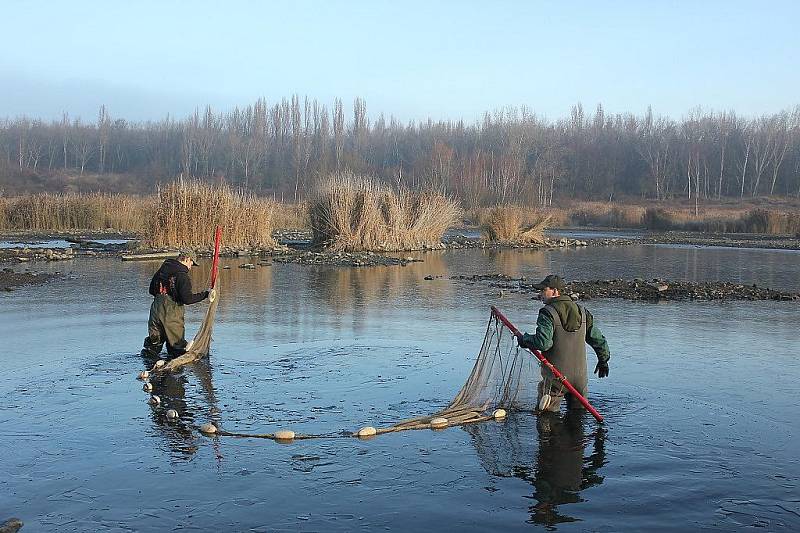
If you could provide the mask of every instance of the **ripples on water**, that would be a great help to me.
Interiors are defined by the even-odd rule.
[[[496,304],[522,328],[532,330],[538,304],[519,295],[501,298],[486,286],[449,281],[450,275],[500,272],[535,277],[557,270],[572,278],[645,277],[730,280],[798,291],[798,254],[790,252],[629,246],[617,248],[531,252],[454,251],[424,255],[425,262],[406,267],[341,269],[280,265],[252,270],[224,269],[212,358],[156,385],[163,405],[152,408],[134,375],[146,364],[136,355],[146,332],[147,282],[157,264],[88,260],[39,268],[72,270],[61,281],[1,296],[4,374],[0,375],[0,447],[0,519],[18,515],[32,531],[215,529],[252,530],[453,530],[457,529],[660,530],[709,529],[727,531],[749,527],[791,531],[800,528],[795,405],[800,366],[796,357],[797,303],[645,303],[599,300],[587,303],[612,344],[610,379],[590,381],[590,399],[607,418],[604,427],[580,416],[538,418],[517,412],[504,423],[387,435],[367,441],[338,437],[343,432],[436,411],[460,389],[481,344],[490,304]],[[203,437],[195,428],[210,419],[233,431],[268,432],[282,428],[337,437],[283,445],[261,440]],[[189,331],[200,321],[200,309],[188,309]],[[165,420],[168,407],[182,413],[177,424]]]

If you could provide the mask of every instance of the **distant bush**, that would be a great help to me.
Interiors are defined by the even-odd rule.
[[[644,225],[647,229],[664,231],[667,230],[676,229],[676,220],[673,212],[663,208],[654,208],[650,207],[645,210],[642,221]]]
[[[434,192],[413,192],[406,189],[395,191],[369,178],[345,173],[331,176],[320,185],[309,207],[313,243],[337,251],[398,250],[411,250],[440,244],[445,231],[459,222],[462,212],[455,201],[444,195]]]
[[[637,205],[629,205],[611,204],[603,202],[581,202],[569,210],[569,218],[575,224],[581,226],[594,226],[618,228],[638,228],[642,226],[642,220],[645,212],[645,208]]]
[[[2,198],[0,202],[0,229],[11,230],[56,231],[89,230],[104,230],[111,229],[135,233],[142,232],[145,228],[146,214],[153,204],[153,198],[115,194],[92,193],[86,194],[71,193],[63,194],[40,193],[26,196]]]
[[[534,244],[541,244],[545,243],[544,230],[551,224],[552,216],[532,209],[526,209],[514,206],[498,206],[488,211],[480,224],[482,233],[485,239],[495,242]]]
[[[191,247],[199,248],[208,246],[216,225],[222,226],[224,242],[229,246],[252,246],[256,247],[273,246],[272,224],[276,203],[225,185],[213,185],[195,180],[180,179],[172,183],[159,187],[156,206],[148,216],[148,245],[158,248]]]
[[[780,234],[798,234],[800,231],[800,217],[795,213],[789,213],[757,208],[750,211],[742,217],[741,224],[741,231],[749,233]]]

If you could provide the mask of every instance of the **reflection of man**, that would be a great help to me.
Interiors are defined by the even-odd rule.
[[[604,478],[597,473],[605,463],[604,441],[605,433],[603,427],[598,427],[593,435],[585,435],[586,412],[582,410],[570,410],[563,417],[555,413],[545,412],[536,417],[528,413],[512,412],[505,423],[501,425],[476,424],[463,427],[470,434],[482,465],[490,475],[506,478],[512,476],[526,481],[534,487],[533,497],[537,502],[529,507],[531,520],[535,523],[551,526],[555,524],[576,521],[574,517],[563,513],[565,508],[558,508],[563,504],[583,502],[580,491],[602,483]],[[588,456],[585,456],[587,443],[594,441]],[[539,432],[536,440],[529,437],[535,431]],[[531,464],[532,456],[536,460]]]
[[[567,379],[581,395],[586,396],[588,389],[587,365],[585,344],[589,344],[595,351],[598,359],[594,372],[601,378],[608,376],[610,353],[606,339],[595,323],[592,314],[587,310],[573,301],[570,296],[561,294],[564,289],[563,279],[556,275],[549,275],[541,282],[533,286],[540,291],[540,298],[545,305],[539,311],[535,335],[523,334],[518,337],[519,346],[539,350]],[[568,409],[579,409],[583,406],[571,395],[546,367],[542,367],[542,380],[539,384],[537,402],[541,411],[559,412],[561,400],[566,396]]]
[[[160,401],[158,405],[151,404],[151,413],[153,422],[168,444],[170,449],[187,458],[195,454],[198,448],[196,441],[197,436],[192,429],[195,413],[200,404],[193,400],[187,401],[186,392],[189,381],[187,373],[174,374],[170,372],[164,372],[151,377],[154,388],[153,393],[159,397]],[[217,411],[215,393],[212,381],[211,367],[207,360],[201,360],[188,367],[199,381],[210,414],[214,415]],[[166,411],[172,408],[178,412],[180,418],[176,421],[171,421],[166,418]],[[152,367],[157,358],[143,353],[142,357],[146,367]]]
[[[598,429],[595,439],[593,454],[588,459],[584,458],[584,427],[585,411],[568,411],[563,419],[555,413],[542,413],[537,421],[539,441],[533,484],[535,488],[534,494],[537,504],[531,508],[534,523],[550,525],[563,522],[572,522],[574,518],[559,513],[558,505],[581,502],[580,491],[591,486],[602,483],[603,478],[597,475],[596,471],[604,464],[604,436],[602,428]]]

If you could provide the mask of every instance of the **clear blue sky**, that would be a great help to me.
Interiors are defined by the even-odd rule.
[[[800,104],[800,29],[800,1],[525,1],[386,1],[342,2],[332,0],[277,2],[235,1],[72,1],[57,2],[4,0],[0,38],[0,117],[23,114],[50,119],[65,111],[94,121],[100,104],[108,105],[113,118],[158,119],[169,113],[180,118],[207,103],[220,110],[246,105],[263,96],[270,102],[296,93],[313,97],[328,105],[338,96],[348,105],[355,96],[365,97],[370,119],[382,112],[405,120],[426,118],[475,120],[485,111],[509,105],[525,105],[553,120],[568,115],[570,106],[580,101],[588,111],[601,102],[608,112],[643,112],[649,104],[656,112],[678,118],[694,108],[735,111],[748,116],[770,113]]]

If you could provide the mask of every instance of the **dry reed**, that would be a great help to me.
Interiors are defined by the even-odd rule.
[[[404,189],[395,191],[370,179],[346,173],[331,176],[322,183],[309,207],[313,242],[334,251],[394,251],[419,249],[440,244],[444,232],[458,222],[462,211],[451,198],[435,192],[414,192]]]
[[[484,238],[493,242],[528,244],[545,244],[544,231],[551,225],[552,215],[514,206],[499,206],[489,210],[482,220],[480,225]]]
[[[621,228],[637,228],[642,227],[645,210],[643,206],[624,204],[613,204],[605,202],[579,202],[568,210],[568,216],[573,224],[581,226],[595,226]]]
[[[96,193],[84,194],[69,193],[63,194],[42,193],[27,196],[2,198],[0,202],[0,229],[7,230],[54,231],[93,230],[107,230],[111,229],[133,233],[141,233],[145,228],[146,214],[153,204],[153,198],[115,194]]]
[[[276,205],[273,201],[256,197],[241,190],[235,190],[226,185],[213,185],[194,180],[180,179],[158,188],[156,208],[149,222],[148,245],[157,248],[170,248],[181,247],[204,248],[209,246],[216,225],[222,226],[225,245],[232,247],[269,247],[275,244],[272,234],[272,223]]]
[[[310,223],[308,217],[309,211],[309,207],[307,203],[296,203],[289,204],[281,203],[277,203],[275,212],[273,216],[273,228],[277,230],[306,230],[310,228]]]

